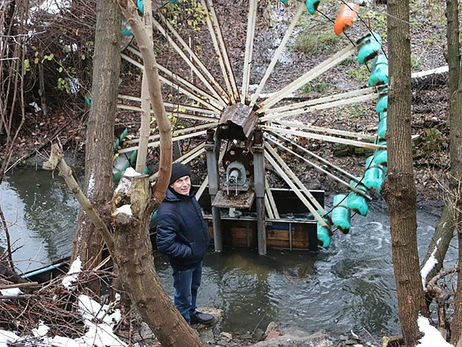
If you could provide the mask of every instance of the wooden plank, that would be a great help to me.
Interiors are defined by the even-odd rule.
[[[268,247],[284,249],[293,249],[310,250],[309,237],[309,233],[312,228],[317,228],[315,223],[276,222],[266,228],[266,239]],[[226,220],[222,220],[223,244],[227,246],[238,247],[257,247],[257,221]],[[213,239],[213,227],[210,220],[208,226],[210,238]],[[292,236],[289,232],[289,223],[292,230]]]
[[[227,194],[220,190],[216,195],[213,201],[212,206],[214,207],[225,208],[248,209],[252,207],[253,202],[255,198],[255,193],[252,191],[241,192],[236,196],[231,196]]]

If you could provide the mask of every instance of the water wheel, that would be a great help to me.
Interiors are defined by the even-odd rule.
[[[331,224],[348,233],[350,212],[367,214],[367,203],[371,191],[379,192],[386,172],[386,123],[388,66],[380,35],[373,32],[361,17],[362,8],[358,4],[339,1],[294,1],[277,3],[254,0],[237,2],[201,0],[177,3],[171,2],[153,12],[154,41],[158,56],[158,68],[165,93],[165,105],[172,122],[173,139],[176,150],[175,161],[189,163],[202,173],[198,197],[208,188],[215,209],[214,224],[219,222],[222,207],[229,207],[231,215],[236,207],[246,208],[256,199],[260,230],[265,228],[264,220],[281,218],[271,190],[274,176],[294,193],[317,224],[317,239],[325,248],[330,244]],[[346,148],[360,148],[370,152],[361,175],[354,175],[341,167],[332,164],[328,157],[313,150],[325,143]],[[333,209],[327,212],[308,189],[311,169],[322,173],[344,187],[346,193],[335,198]],[[296,50],[296,39],[305,31],[312,31],[314,37],[319,33],[331,35],[332,43],[315,45],[311,48],[326,51],[317,54],[318,60],[310,60]],[[133,81],[124,85],[141,85],[142,60],[136,43],[132,42],[121,54],[128,64],[123,71],[123,78]],[[141,100],[139,88],[132,88],[119,94],[119,108],[125,112],[139,112]],[[355,124],[355,117],[368,117],[382,123],[372,132]],[[127,155],[137,150],[137,137],[124,140],[118,150],[119,155]],[[153,123],[150,147],[154,157],[158,138]],[[356,70],[367,74],[366,81],[358,83],[351,72]],[[330,18],[326,13],[335,6],[336,17]],[[325,114],[336,114],[334,124]],[[234,204],[225,198],[234,193]],[[266,246],[259,245],[260,253],[266,253]],[[238,20],[245,15],[247,20]]]

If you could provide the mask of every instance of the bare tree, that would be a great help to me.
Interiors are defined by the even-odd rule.
[[[462,276],[460,276],[460,265],[462,261],[462,215],[461,211],[462,205],[462,120],[462,82],[460,53],[459,16],[459,1],[447,0],[447,34],[449,73],[450,108],[450,155],[451,161],[450,194],[447,205],[453,214],[453,219],[454,223],[450,225],[456,226],[459,256],[459,274],[457,284],[457,288],[454,300],[454,315],[452,323],[452,335],[451,340],[453,344],[459,347],[462,346]]]
[[[155,270],[149,231],[149,222],[152,214],[162,201],[168,186],[171,171],[172,155],[171,126],[165,111],[151,36],[144,29],[144,25],[133,2],[120,0],[119,4],[135,36],[143,58],[145,79],[160,135],[160,168],[157,181],[151,185],[149,176],[140,174],[130,177],[124,176],[115,191],[112,199],[107,195],[113,191],[107,182],[112,182],[112,159],[109,166],[109,152],[112,156],[112,134],[117,86],[114,80],[120,66],[112,60],[121,60],[118,53],[120,38],[120,20],[118,14],[117,1],[98,1],[97,14],[96,46],[98,50],[94,64],[100,66],[95,66],[92,101],[86,152],[86,165],[89,169],[86,175],[84,195],[73,178],[71,170],[64,161],[62,153],[57,145],[53,146],[52,158],[43,165],[48,169],[58,169],[82,206],[79,229],[74,242],[74,259],[78,256],[84,259],[87,268],[94,264],[100,254],[101,240],[103,240],[118,270],[119,280],[123,289],[130,297],[142,319],[149,325],[163,346],[203,346],[200,338],[188,325],[162,287]],[[98,242],[92,243],[96,233]]]
[[[23,1],[2,1],[0,5],[0,114],[0,141],[4,141],[6,150],[1,155],[2,157],[0,169],[0,183],[2,182],[8,169],[13,152],[15,148],[18,135],[25,121],[25,110],[23,80],[24,73],[23,68],[25,40],[26,35],[25,26],[27,18],[27,2]],[[6,236],[7,242],[7,259],[9,270],[14,273],[14,268],[11,251],[8,228],[7,224],[0,206],[0,222]]]
[[[462,242],[461,233],[461,203],[462,161],[462,97],[461,88],[462,84],[460,52],[459,17],[459,2],[451,0],[446,0],[447,30],[447,58],[449,69],[449,114],[450,136],[450,168],[446,201],[439,221],[422,264],[423,267],[431,257],[435,257],[437,262],[432,270],[427,274],[426,281],[430,285],[450,271],[442,271],[445,258],[451,241],[455,234],[458,238],[459,250],[459,272],[462,259],[462,251],[460,246]],[[458,347],[462,346],[462,290],[462,279],[459,274],[454,301],[454,314],[451,324],[447,321],[447,317],[439,315],[439,327],[442,334],[451,337],[451,342]],[[447,305],[446,300],[440,301],[436,298],[440,312]],[[445,291],[440,286],[436,286],[437,292],[429,291],[429,294],[436,294],[443,291],[443,296],[447,297]]]
[[[411,143],[411,81],[410,50],[409,0],[388,0],[388,19],[387,32],[389,47],[389,93],[387,142],[388,156],[388,171],[383,191],[384,196],[390,211],[390,223],[392,243],[392,253],[401,327],[406,346],[411,347],[416,345],[420,337],[417,319],[419,314],[428,315],[420,273],[417,244],[416,191],[413,168],[413,161]]]
[[[112,175],[114,130],[120,69],[120,44],[121,38],[120,25],[122,16],[116,1],[97,1],[97,20],[95,36],[95,52],[93,63],[92,102],[87,127],[87,132],[85,150],[85,175],[84,192],[105,222],[109,225],[110,217],[110,205],[113,189]],[[72,260],[79,257],[85,269],[91,269],[98,265],[102,258],[103,242],[100,235],[86,213],[82,211],[79,215],[73,245]],[[96,278],[91,285],[92,289],[95,293],[99,293],[99,282]]]

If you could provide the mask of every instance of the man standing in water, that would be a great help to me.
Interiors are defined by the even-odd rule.
[[[212,324],[215,319],[212,315],[196,311],[196,304],[198,289],[201,283],[202,267],[202,262],[208,248],[209,240],[207,226],[200,208],[199,204],[191,190],[191,173],[188,167],[179,163],[173,163],[169,189],[157,212],[157,232],[156,236],[157,248],[160,252],[168,256],[173,272],[173,284],[175,289],[174,304],[185,319],[190,324]]]

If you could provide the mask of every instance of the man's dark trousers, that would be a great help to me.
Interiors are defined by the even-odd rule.
[[[202,267],[202,261],[192,268],[179,270],[174,268],[173,271],[173,284],[175,289],[174,302],[175,305],[181,314],[190,325],[191,323],[191,316],[196,313],[196,304],[198,289],[201,283]]]

